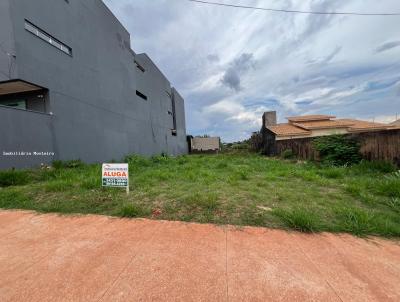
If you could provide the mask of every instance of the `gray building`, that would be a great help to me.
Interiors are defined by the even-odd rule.
[[[155,155],[163,152],[173,155],[186,154],[188,150],[186,138],[184,100],[146,54],[136,54],[131,48],[130,35],[101,0],[0,0],[0,168],[19,168],[35,166],[55,160],[80,159],[87,162],[98,162],[121,158],[128,154]]]

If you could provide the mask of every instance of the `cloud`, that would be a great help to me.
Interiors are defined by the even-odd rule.
[[[219,62],[220,60],[219,56],[216,54],[209,54],[207,57],[208,61],[213,62]]]
[[[376,53],[378,53],[386,51],[390,49],[395,48],[399,46],[400,46],[400,41],[393,41],[389,42],[386,42],[382,44],[376,48]]]
[[[252,131],[258,131],[263,111],[277,110],[279,122],[285,122],[284,116],[318,113],[332,114],[341,117],[365,118],[371,120],[375,117],[392,115],[400,109],[400,78],[398,18],[380,17],[324,16],[274,13],[196,4],[186,1],[152,0],[104,0],[131,33],[133,49],[137,52],[147,52],[185,99],[187,132],[194,135],[206,133],[221,136],[224,141],[235,141],[249,137]],[[384,4],[377,1],[353,0],[283,0],[269,2],[270,7],[278,8],[323,11],[395,11],[398,7],[398,0],[386,0]],[[267,6],[264,0],[252,0],[252,6]]]
[[[247,72],[250,69],[254,68],[255,64],[255,61],[253,57],[253,54],[249,53],[242,53],[239,57],[235,59],[230,63],[228,68],[221,79],[221,83],[225,86],[237,92],[242,89],[241,84],[241,76]]]

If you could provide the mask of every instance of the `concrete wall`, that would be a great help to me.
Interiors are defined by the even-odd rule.
[[[218,137],[195,137],[191,139],[191,146],[192,152],[201,151],[221,150],[220,149],[220,138]]]
[[[54,143],[54,130],[52,126],[52,116],[45,114],[32,112],[4,107],[0,107],[0,128],[2,132],[0,143],[0,169],[10,168],[9,163],[15,162],[17,167],[21,167],[34,165],[38,166],[43,163],[52,161],[55,157],[51,155],[55,150],[53,149]],[[48,152],[50,155],[35,155],[34,152]],[[18,153],[21,152],[30,152],[32,155],[23,155]],[[3,135],[7,130],[13,135]],[[19,139],[24,136],[24,143]],[[25,146],[29,146],[28,150]]]
[[[186,142],[186,131],[184,126],[180,129],[184,136],[173,137],[171,132],[172,118],[168,113],[172,103],[165,91],[172,91],[168,81],[146,55],[139,55],[138,59],[143,61],[146,69],[145,73],[139,72],[135,64],[135,55],[130,46],[130,35],[102,2],[98,0],[55,1],[51,0],[14,0],[11,4],[11,13],[18,67],[18,74],[14,76],[49,89],[49,109],[53,114],[51,121],[54,130],[53,149],[56,153],[55,160],[79,159],[89,162],[96,162],[119,159],[128,154],[152,155],[167,152],[175,155],[188,152],[182,147]],[[73,56],[68,55],[23,29],[25,18],[62,42],[72,48]],[[28,132],[19,134],[20,147],[27,150],[34,148],[27,138],[32,134]],[[19,167],[28,165],[1,157],[0,161],[6,161],[5,167],[15,166]],[[149,97],[146,102],[135,95],[137,90],[142,90]],[[15,135],[10,131],[0,130],[0,135]],[[179,114],[184,113],[184,109],[180,108]],[[0,27],[0,33],[5,31]]]
[[[172,145],[176,148],[175,153],[181,154],[185,154],[188,153],[188,147],[186,131],[185,109],[184,100],[183,98],[175,88],[172,88],[172,92],[174,96],[175,103],[176,125],[177,129],[176,127],[177,134],[175,138],[176,140],[176,144]]]
[[[10,0],[1,0],[0,3],[0,81],[5,81],[15,77],[17,68],[15,59],[13,56],[15,52],[14,34],[13,29],[10,12]]]

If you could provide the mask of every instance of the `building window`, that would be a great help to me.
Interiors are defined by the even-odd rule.
[[[65,53],[71,56],[72,56],[72,48],[61,42],[57,39],[53,37],[27,20],[25,20],[25,29],[36,36],[50,44]]]
[[[14,99],[16,100],[0,100],[0,105],[5,106],[21,109],[26,110],[26,100]]]
[[[46,98],[47,92],[45,91],[33,91],[35,92],[16,93],[14,94],[0,95],[0,106],[4,106],[13,108],[18,109],[38,112],[45,113],[47,112],[47,96]]]
[[[143,72],[145,72],[145,70],[143,66],[141,66],[135,59],[135,64],[138,69]]]
[[[140,92],[141,91],[136,90],[136,95],[145,100],[149,99],[147,97],[147,96]]]

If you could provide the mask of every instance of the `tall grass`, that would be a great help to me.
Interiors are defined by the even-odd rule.
[[[273,214],[279,217],[287,227],[296,230],[303,232],[313,232],[320,231],[322,226],[320,221],[318,215],[312,211],[303,207],[297,206],[291,209],[277,209],[273,211]]]
[[[217,155],[202,155],[171,157],[164,155],[147,158],[135,155],[129,156],[124,159],[129,165],[131,194],[127,195],[121,188],[101,188],[101,164],[88,165],[78,161],[56,162],[53,168],[21,171],[0,171],[0,208],[12,208],[29,209],[45,212],[76,213],[90,213],[112,215],[123,217],[140,217],[226,224],[278,227],[306,232],[330,231],[335,232],[348,232],[359,236],[376,235],[389,236],[400,236],[400,201],[400,178],[391,164],[380,162],[369,163],[364,161],[350,167],[336,167],[305,162],[292,162],[243,152]]]

